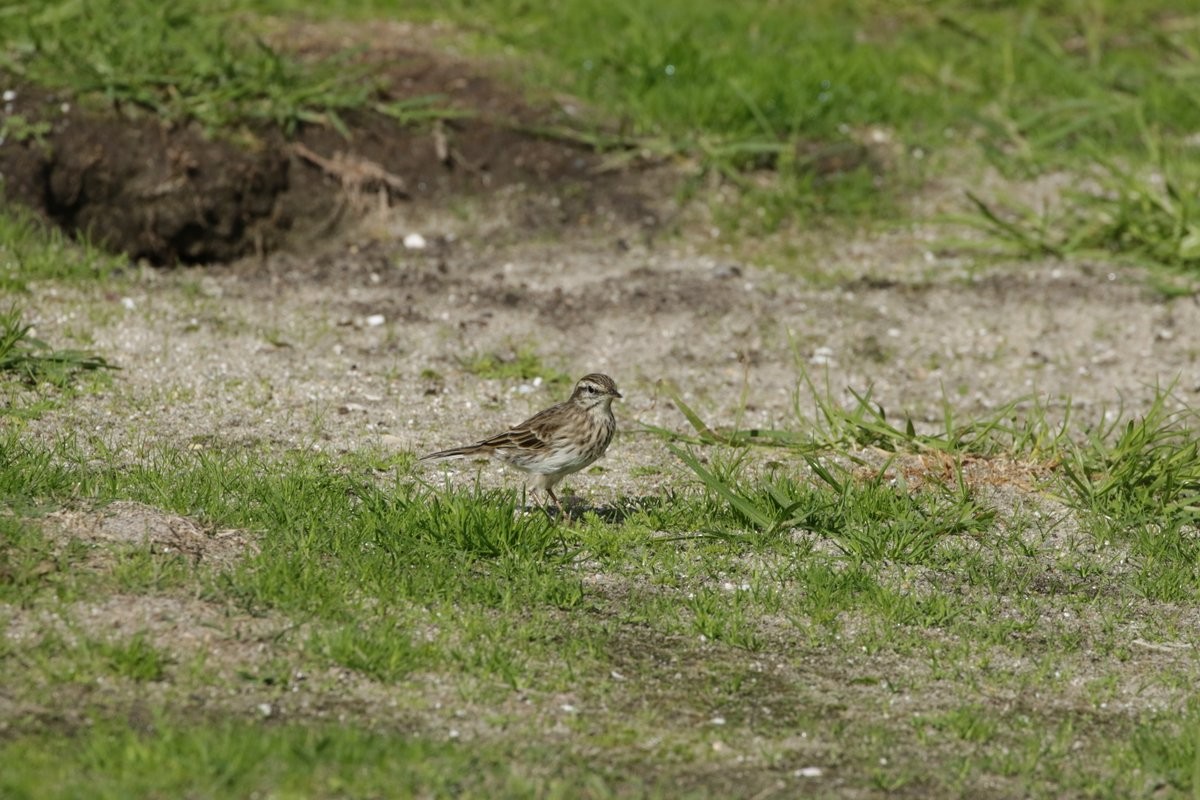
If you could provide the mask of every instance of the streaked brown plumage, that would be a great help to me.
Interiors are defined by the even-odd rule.
[[[569,399],[546,409],[508,430],[473,444],[431,453],[422,457],[421,461],[481,455],[490,456],[530,474],[533,486],[546,492],[559,508],[561,514],[565,512],[552,488],[565,477],[591,464],[603,455],[615,433],[616,423],[611,410],[612,400],[622,397],[612,379],[605,374],[593,373],[579,379]]]

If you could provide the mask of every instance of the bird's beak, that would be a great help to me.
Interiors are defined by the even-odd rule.
[[[613,393],[614,397],[618,399],[622,399],[623,395],[618,391],[614,390]]]

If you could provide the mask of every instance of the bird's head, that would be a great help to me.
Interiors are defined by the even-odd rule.
[[[599,373],[592,373],[580,379],[576,384],[569,401],[587,409],[601,408],[608,409],[612,401],[622,397],[613,380],[609,376]]]

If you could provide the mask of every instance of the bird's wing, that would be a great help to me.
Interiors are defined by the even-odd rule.
[[[491,448],[510,448],[533,451],[542,450],[551,444],[558,426],[552,422],[560,413],[559,406],[554,406],[544,410],[506,431],[481,441],[476,446]]]

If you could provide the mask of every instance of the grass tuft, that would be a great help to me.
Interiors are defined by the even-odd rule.
[[[799,482],[788,476],[775,475],[749,483],[735,474],[722,474],[705,466],[695,455],[672,445],[667,447],[695,473],[708,490],[725,501],[734,520],[772,537],[794,529],[810,532],[829,541],[853,560],[871,562],[924,563],[945,537],[961,534],[976,534],[988,531],[995,519],[995,511],[977,502],[961,481],[955,491],[941,487],[911,492],[902,484],[887,480],[888,466],[861,480],[844,468],[810,455],[804,458],[818,483]]]
[[[571,376],[559,370],[546,365],[536,351],[529,347],[520,347],[513,351],[506,353],[487,352],[464,358],[460,362],[464,370],[481,378],[493,380],[536,380],[555,387],[570,386],[573,380]]]
[[[107,281],[117,275],[126,262],[119,257],[105,253],[91,244],[85,237],[69,237],[61,229],[47,225],[35,218],[31,212],[22,211],[19,207],[10,206],[0,210],[0,292],[28,292],[31,282],[50,280],[63,281]]]
[[[99,658],[113,674],[143,682],[159,681],[163,679],[166,667],[171,662],[168,654],[154,646],[149,640],[145,632],[139,632],[127,641],[106,641],[93,644]]]
[[[1010,203],[1007,211],[973,193],[967,193],[977,214],[954,217],[953,221],[981,231],[987,237],[985,246],[1006,256],[1019,258],[1098,254],[1125,257],[1132,260],[1190,272],[1200,269],[1200,173],[1194,168],[1194,159],[1180,157],[1154,167],[1123,167],[1098,155],[1100,167],[1093,171],[1096,187],[1088,190],[1067,192],[1053,205],[1039,211],[1019,203]]]
[[[367,624],[344,624],[327,627],[311,635],[307,643],[308,648],[322,658],[332,663],[352,669],[378,681],[394,683],[427,664],[429,660],[424,648],[411,640],[412,633],[406,624],[395,619],[380,619]]]
[[[97,355],[74,349],[53,349],[49,344],[31,335],[33,327],[22,322],[20,310],[14,305],[5,312],[0,312],[0,373],[10,373],[27,384],[47,383],[64,388],[81,372],[119,368]]]
[[[1085,445],[1072,450],[1072,458],[1063,464],[1062,471],[1070,498],[1080,507],[1103,518],[1118,520],[1123,524],[1144,523],[1148,521],[1193,523],[1200,520],[1200,446],[1196,440],[1196,413],[1186,406],[1174,412],[1168,409],[1172,394],[1160,391],[1147,411],[1138,418],[1091,432]]]
[[[885,408],[873,400],[871,391],[848,390],[854,401],[844,405],[835,398],[829,385],[819,389],[802,367],[793,400],[796,429],[721,429],[710,426],[681,397],[678,389],[664,382],[663,388],[697,435],[689,438],[652,425],[645,428],[665,438],[697,445],[754,446],[781,447],[803,453],[817,453],[855,448],[872,448],[891,453],[908,452],[929,452],[1035,458],[1054,457],[1066,444],[1070,421],[1069,401],[1062,422],[1052,422],[1047,401],[1036,397],[1015,400],[979,419],[959,420],[948,400],[943,403],[943,418],[933,432],[919,431],[910,416],[894,422]],[[811,415],[805,409],[806,400],[813,410]]]
[[[434,546],[451,547],[466,553],[489,558],[518,554],[541,557],[558,541],[559,534],[554,520],[539,508],[525,513],[516,492],[508,490],[484,490],[476,487],[468,496],[453,492],[441,493],[417,490],[408,492],[406,497],[396,498],[375,494],[373,501],[383,505],[370,511],[382,513],[385,518],[396,512],[388,506],[398,502],[404,506],[392,535],[408,538],[417,537]],[[388,531],[382,530],[378,535],[388,537]]]
[[[113,104],[141,109],[167,119],[194,119],[213,131],[264,120],[291,132],[302,122],[317,122],[343,129],[339,115],[349,109],[366,107],[378,88],[365,67],[356,67],[344,56],[307,64],[279,52],[251,33],[244,20],[229,7],[217,10],[195,0],[165,5],[142,0],[102,0],[88,3],[60,2],[29,4],[24,13],[6,16],[3,67],[41,85],[66,88],[83,97],[98,97]]]

